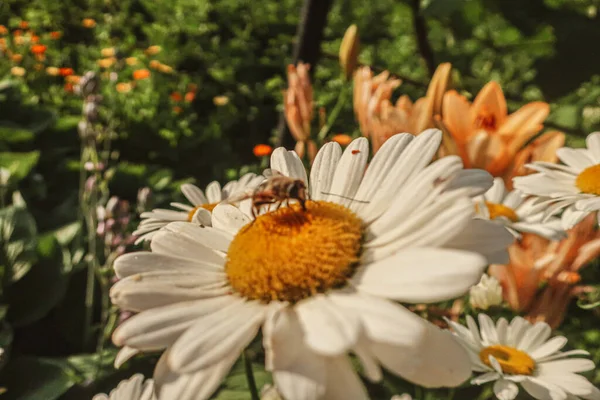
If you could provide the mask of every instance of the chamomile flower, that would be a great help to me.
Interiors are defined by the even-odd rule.
[[[469,352],[473,371],[483,373],[470,381],[478,385],[489,382],[494,382],[494,393],[499,400],[513,400],[519,392],[517,382],[534,398],[542,400],[550,399],[557,400],[600,400],[600,390],[578,373],[595,369],[594,362],[588,359],[569,357],[576,355],[589,355],[584,350],[559,351],[567,344],[567,339],[562,336],[551,337],[551,327],[543,321],[532,324],[521,317],[516,317],[509,323],[505,318],[500,318],[495,325],[489,316],[479,313],[479,329],[472,316],[467,316],[467,327],[448,320],[458,338]]]
[[[441,330],[395,302],[430,303],[459,297],[478,281],[489,261],[503,259],[513,237],[501,226],[475,217],[471,196],[482,176],[464,172],[459,157],[446,157],[431,163],[441,141],[441,132],[432,129],[417,136],[402,134],[393,136],[382,146],[366,169],[370,151],[366,137],[354,140],[343,153],[338,143],[327,143],[316,157],[309,175],[296,153],[277,148],[271,156],[271,167],[284,175],[307,183],[310,199],[303,208],[296,202],[253,218],[247,207],[219,204],[212,212],[212,227],[175,222],[156,233],[151,243],[152,252],[139,252],[121,256],[114,265],[119,280],[111,290],[111,299],[119,308],[138,312],[115,330],[112,340],[127,352],[165,350],[154,372],[158,395],[165,399],[196,400],[210,397],[245,348],[262,329],[266,368],[272,373],[275,384],[284,399],[368,399],[367,394],[347,355],[353,352],[363,364],[365,377],[376,382],[382,378],[381,366],[410,381],[426,387],[457,386],[471,375],[468,354],[449,332]]]
[[[483,274],[479,283],[473,286],[469,291],[469,301],[472,307],[486,310],[490,307],[499,305],[503,302],[502,288],[498,280],[494,277],[484,274]]]
[[[154,393],[154,387],[153,380],[149,379],[144,382],[144,376],[140,374],[135,374],[130,379],[121,381],[115,389],[111,391],[108,395],[104,394],[98,394],[91,400],[156,400],[156,397]]]
[[[557,150],[556,154],[565,165],[542,162],[535,162],[526,166],[539,172],[528,176],[513,178],[514,186],[525,193],[539,197],[542,204],[549,205],[547,215],[551,215],[555,212],[563,209],[562,222],[564,229],[570,229],[587,215],[592,212],[600,210],[600,132],[596,132],[589,135],[586,140],[587,148],[583,149],[577,149],[564,147]]]
[[[532,198],[526,199],[520,190],[507,191],[504,182],[502,178],[495,178],[493,185],[483,196],[480,196],[474,199],[478,215],[484,218],[493,220],[504,225],[515,237],[519,238],[521,233],[533,233],[551,240],[559,240],[565,237],[565,233],[562,227],[560,219],[555,217],[544,219],[544,213],[539,206],[534,205],[538,199]]]
[[[176,210],[158,208],[141,214],[142,220],[133,235],[138,236],[136,244],[147,240],[151,240],[157,230],[162,228],[171,222],[180,221],[192,222],[201,225],[210,225],[211,218],[210,215],[215,206],[232,195],[256,187],[264,180],[263,176],[250,173],[244,175],[238,180],[230,181],[222,189],[220,183],[216,181],[211,182],[206,188],[206,194],[199,188],[192,184],[183,184],[180,189],[183,194],[192,205],[175,202],[171,204]]]

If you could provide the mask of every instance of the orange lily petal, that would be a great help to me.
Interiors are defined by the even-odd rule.
[[[474,100],[471,111],[473,120],[483,111],[490,113],[493,115],[498,126],[501,126],[506,118],[507,114],[507,110],[506,99],[500,86],[497,82],[491,81],[482,88]]]

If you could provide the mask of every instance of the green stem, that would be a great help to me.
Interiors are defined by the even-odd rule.
[[[424,400],[423,395],[423,391],[421,387],[417,386],[415,388],[415,400]]]
[[[449,390],[449,392],[447,400],[453,400],[454,396],[455,396],[456,390],[457,389],[453,388]]]
[[[348,94],[346,87],[342,87],[338,96],[337,101],[334,107],[327,120],[326,124],[322,127],[317,136],[318,140],[322,142],[330,131],[331,127],[338,117],[345,104]]]
[[[260,400],[259,392],[258,391],[254,377],[253,371],[250,358],[248,355],[248,351],[245,349],[242,355],[245,369],[245,373],[252,400]]]

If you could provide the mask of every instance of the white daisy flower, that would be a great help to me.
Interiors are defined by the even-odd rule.
[[[495,325],[489,316],[479,313],[479,329],[472,316],[467,316],[467,327],[448,320],[456,335],[470,354],[473,371],[483,373],[470,381],[477,385],[494,381],[494,393],[499,400],[513,400],[519,392],[517,382],[534,398],[542,400],[600,400],[600,390],[578,373],[595,369],[593,361],[581,358],[568,358],[573,355],[588,355],[589,353],[583,350],[559,351],[567,344],[567,339],[562,336],[551,337],[551,327],[544,322],[530,323],[521,317],[515,317],[510,323],[501,317]]]
[[[206,190],[206,194],[199,188],[192,184],[183,184],[180,189],[183,194],[192,205],[174,202],[170,205],[178,210],[163,209],[159,208],[151,211],[142,213],[140,216],[142,220],[133,235],[138,236],[136,244],[140,243],[146,240],[151,240],[157,230],[161,229],[169,223],[177,221],[184,221],[191,222],[202,225],[210,225],[211,221],[211,212],[218,203],[225,200],[232,195],[251,189],[259,185],[264,179],[263,175],[258,175],[250,173],[244,175],[238,180],[230,181],[222,189],[218,181],[214,181],[207,185]]]
[[[272,373],[275,385],[285,399],[367,399],[367,394],[347,355],[353,352],[363,364],[365,377],[376,382],[382,378],[381,366],[410,381],[425,387],[457,386],[470,377],[470,363],[466,353],[449,332],[441,330],[395,302],[432,303],[459,297],[479,280],[489,260],[506,259],[506,248],[514,239],[502,226],[476,218],[470,194],[479,189],[460,185],[479,180],[471,173],[463,173],[461,159],[452,155],[430,163],[441,142],[441,132],[432,129],[418,136],[399,134],[387,140],[368,166],[369,150],[367,138],[355,139],[343,153],[338,143],[328,143],[319,151],[309,175],[296,153],[279,148],[271,156],[271,167],[284,175],[308,183],[309,195],[305,211],[297,202],[253,219],[243,208],[221,203],[213,211],[211,228],[176,222],[156,233],[151,243],[152,252],[139,252],[121,256],[114,265],[120,281],[111,289],[111,301],[121,308],[138,312],[115,330],[112,341],[127,350],[120,360],[137,351],[165,350],[154,373],[159,397],[180,400],[209,398],[244,349],[262,328],[266,367]]]
[[[587,215],[592,212],[600,210],[600,132],[596,132],[589,135],[586,140],[587,148],[583,149],[576,149],[564,147],[557,150],[556,155],[565,165],[556,164],[545,162],[535,162],[526,166],[539,172],[528,176],[513,178],[514,186],[525,193],[540,197],[542,204],[549,205],[547,215],[551,215],[560,210],[566,209],[562,216],[563,229],[570,229]]]
[[[140,374],[135,374],[130,379],[121,381],[116,388],[111,391],[108,395],[102,393],[94,396],[92,400],[156,400],[156,397],[154,393],[154,384],[152,379],[149,379],[144,382],[144,376]]]
[[[486,310],[490,307],[499,305],[503,302],[502,288],[498,280],[494,277],[484,274],[483,274],[479,283],[473,286],[469,291],[469,301],[472,307]]]
[[[507,191],[502,178],[495,178],[493,185],[485,194],[474,199],[477,213],[480,217],[493,220],[504,225],[516,238],[520,238],[520,233],[533,233],[551,240],[559,240],[567,236],[563,230],[560,219],[555,217],[545,218],[544,213],[536,203],[537,199],[533,197],[526,199],[523,193],[519,190]]]

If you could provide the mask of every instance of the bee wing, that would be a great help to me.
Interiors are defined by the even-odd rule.
[[[284,176],[280,171],[273,169],[272,169],[268,168],[270,169],[265,169],[263,172],[263,176],[267,177],[265,178],[270,178],[280,176]]]
[[[234,193],[225,200],[224,203],[227,204],[237,203],[250,198],[252,197],[255,191],[254,189],[250,188],[240,191]]]

